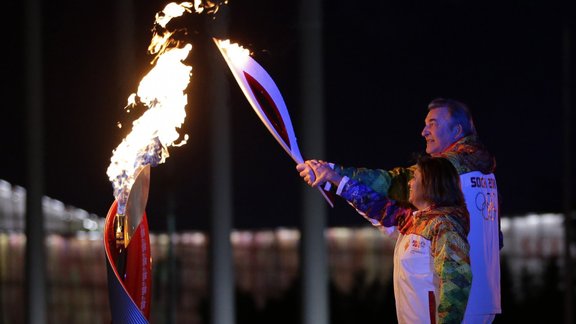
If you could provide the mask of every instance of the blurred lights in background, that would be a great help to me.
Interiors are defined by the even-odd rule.
[[[61,323],[110,323],[105,262],[102,238],[103,218],[44,196],[43,207],[45,217],[48,281],[48,322]],[[203,232],[172,233],[151,233],[154,296],[151,322],[162,323],[170,302],[171,287],[177,287],[174,312],[178,323],[202,323],[202,307],[206,307],[208,295],[208,246],[210,238]],[[236,230],[231,233],[237,290],[252,297],[257,309],[263,309],[270,300],[279,300],[298,280],[300,263],[299,252],[300,233],[297,229],[280,228],[271,230]],[[352,293],[358,284],[369,285],[376,283],[387,288],[391,281],[394,241],[368,225],[360,228],[330,228],[325,231],[328,249],[330,279],[336,289],[343,294]],[[507,285],[516,298],[522,299],[522,277],[528,272],[536,283],[541,282],[545,267],[551,260],[561,267],[564,244],[563,218],[561,214],[531,214],[527,215],[501,218],[501,227],[505,238],[502,259],[511,275]],[[24,231],[26,189],[0,180],[0,287],[0,323],[24,323],[24,255],[26,239]]]

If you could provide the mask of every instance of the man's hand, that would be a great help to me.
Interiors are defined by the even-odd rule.
[[[306,183],[312,187],[317,187],[317,186],[325,184],[326,182],[330,182],[335,185],[338,186],[342,178],[339,174],[332,169],[327,162],[319,160],[309,160],[297,165],[297,169],[300,173],[300,175],[306,182]]]
[[[313,170],[309,164],[309,161],[305,161],[305,162],[297,164],[296,168],[299,173],[299,174],[308,185],[312,186],[316,178]]]

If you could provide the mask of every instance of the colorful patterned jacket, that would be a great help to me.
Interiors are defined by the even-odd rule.
[[[413,176],[414,165],[408,168],[402,167],[395,168],[389,171],[380,169],[374,169],[347,167],[348,168],[338,165],[334,165],[334,170],[340,174],[365,184],[378,193],[385,195],[397,201],[408,202],[408,182]],[[486,174],[494,172],[496,165],[495,159],[487,150],[479,140],[477,136],[467,136],[456,142],[438,156],[450,160],[460,175],[473,171],[480,171]]]
[[[396,227],[400,233],[396,245],[394,256],[394,287],[398,319],[400,323],[460,323],[464,316],[471,287],[472,277],[467,237],[469,230],[469,215],[465,206],[429,208],[419,211],[404,207],[397,202],[380,195],[365,185],[350,179],[341,188],[340,195],[345,199],[375,226]]]
[[[471,229],[468,238],[474,276],[466,314],[475,315],[497,314],[501,312],[499,251],[503,246],[503,236],[499,226],[499,208],[498,196],[495,179],[493,173],[496,167],[495,159],[480,142],[476,136],[469,136],[461,139],[437,156],[450,160],[457,170],[461,178],[463,189],[470,213]],[[413,176],[414,166],[406,168],[396,168],[389,171],[376,169],[350,168],[334,165],[334,169],[340,174],[364,184],[382,196],[392,199],[409,206],[408,199],[408,182]],[[472,180],[480,181],[473,185]]]

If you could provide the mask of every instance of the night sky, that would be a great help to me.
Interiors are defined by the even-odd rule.
[[[318,158],[346,165],[385,169],[412,164],[414,155],[422,152],[426,144],[420,135],[428,102],[437,97],[457,98],[471,107],[481,139],[496,156],[498,183],[504,215],[511,216],[534,212],[562,212],[562,181],[576,181],[576,172],[572,171],[572,179],[565,179],[562,91],[563,59],[562,34],[565,19],[570,20],[572,49],[570,74],[573,81],[576,35],[574,14],[563,1],[512,1],[502,2],[429,1],[422,4],[381,1],[355,3],[333,0],[324,2],[324,50],[326,141],[325,157],[302,150],[304,158]],[[112,151],[130,129],[115,127],[119,121],[126,125],[139,116],[124,113],[126,99],[149,69],[152,57],[146,54],[155,15],[168,1],[135,1],[133,47],[131,59],[121,62],[118,53],[124,40],[118,37],[118,26],[128,18],[117,18],[116,1],[88,2],[45,1],[43,13],[45,195],[104,217],[114,198],[106,173]],[[148,217],[152,232],[166,229],[166,214],[175,214],[177,230],[205,229],[209,226],[212,198],[210,176],[212,171],[209,90],[211,77],[208,63],[226,65],[209,37],[229,38],[249,48],[275,80],[285,99],[298,137],[306,114],[300,107],[300,30],[298,1],[232,0],[221,10],[229,15],[229,32],[212,36],[207,30],[212,18],[187,14],[178,23],[188,29],[193,48],[189,63],[193,65],[186,119],[182,132],[191,135],[187,145],[172,149],[166,163],[152,169]],[[230,86],[235,228],[295,227],[300,225],[301,196],[304,185],[295,169],[295,164],[270,135],[247,102],[230,72],[225,69]],[[0,178],[16,185],[26,186],[25,26],[23,4],[9,2],[4,31],[5,45],[2,58],[2,157],[0,164]],[[341,200],[328,212],[328,226],[365,225],[365,221]],[[576,131],[572,130],[572,160],[576,151]]]

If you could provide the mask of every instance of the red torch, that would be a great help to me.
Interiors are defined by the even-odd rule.
[[[183,123],[186,115],[187,96],[185,92],[189,82],[192,68],[184,63],[192,46],[172,39],[175,32],[167,28],[168,22],[173,18],[181,16],[186,12],[201,12],[200,3],[193,4],[186,2],[181,4],[170,3],[161,12],[157,13],[151,43],[147,51],[155,57],[152,61],[153,67],[141,81],[137,93],[130,95],[126,109],[130,112],[143,109],[142,115],[132,123],[132,130],[122,141],[113,152],[107,174],[113,186],[115,200],[110,208],[105,223],[104,238],[108,275],[109,301],[113,323],[148,323],[150,315],[151,287],[151,256],[147,217],[145,211],[150,183],[150,168],[164,162],[168,155],[168,147],[186,144],[187,135],[181,138],[178,130]]]
[[[147,218],[145,210],[147,202],[150,183],[150,168],[163,163],[168,156],[168,147],[185,145],[188,136],[181,137],[178,131],[185,119],[187,99],[185,91],[190,80],[192,67],[183,63],[193,46],[176,40],[174,36],[179,30],[169,30],[167,24],[174,18],[179,17],[186,13],[200,13],[215,14],[221,1],[193,1],[195,2],[170,3],[160,12],[156,16],[152,39],[148,49],[149,54],[154,54],[153,67],[141,81],[138,87],[137,93],[130,95],[126,109],[130,111],[145,108],[141,116],[133,122],[131,131],[122,141],[113,152],[107,174],[113,186],[115,199],[106,217],[104,237],[108,273],[109,301],[113,323],[148,323],[150,315],[151,287],[151,254]]]
[[[119,212],[118,199],[113,203],[106,218],[104,233],[104,238],[108,275],[109,296],[113,322],[118,323],[147,323],[150,315],[151,285],[151,266],[150,243],[145,208],[147,202],[150,179],[150,166],[146,165],[139,170],[126,201],[125,211]]]

